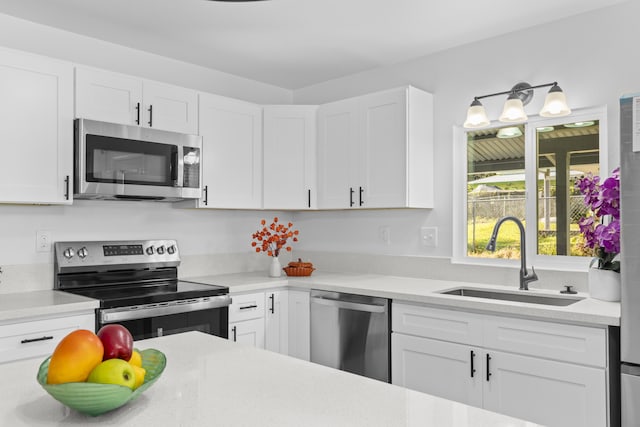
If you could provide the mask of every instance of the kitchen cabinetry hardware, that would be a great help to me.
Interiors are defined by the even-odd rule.
[[[353,199],[354,191],[353,187],[350,187],[350,205],[348,206],[353,207],[354,203]]]
[[[203,193],[204,191],[204,198],[203,203],[206,207],[208,204],[208,187],[206,184],[204,187]]]
[[[136,124],[140,125],[140,103],[139,101],[136,105]]]
[[[69,200],[70,193],[69,192],[69,185],[70,177],[71,176],[67,175],[65,177],[65,196],[64,194],[65,200]]]
[[[153,127],[152,123],[153,121],[153,106],[151,105],[150,104],[148,109],[149,115],[149,119],[148,123],[149,127]]]
[[[30,339],[25,339],[21,340],[21,344],[23,344],[35,342],[51,340],[53,339],[53,336],[44,336],[42,337]]]
[[[490,381],[490,376],[492,375],[490,371],[490,363],[491,357],[487,352],[486,357],[486,381]]]
[[[474,367],[475,352],[472,349],[470,352],[470,376],[473,378],[476,371],[476,370]]]
[[[272,314],[275,313],[274,308],[275,303],[274,300],[274,294],[272,293],[269,298],[271,301],[271,305],[270,309],[269,309]]]
[[[310,209],[311,207],[311,191],[312,190],[308,189],[308,202],[307,204]]]
[[[239,306],[239,310],[241,310],[257,308],[258,306],[254,304],[255,305],[251,305],[240,307]]]
[[[359,206],[363,206],[364,202],[363,197],[363,191],[364,191],[363,187],[359,187]]]
[[[237,340],[237,326],[233,326],[232,328],[233,336],[233,341],[236,342]]]

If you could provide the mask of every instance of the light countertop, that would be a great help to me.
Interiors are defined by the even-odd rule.
[[[0,387],[0,424],[15,427],[78,425],[183,427],[200,426],[324,426],[340,427],[376,426],[501,427],[533,427],[538,425],[488,411],[274,353],[239,344],[198,332],[190,332],[135,342],[138,349],[157,348],[167,356],[167,367],[157,382],[135,401],[106,414],[93,418],[68,409],[48,395],[39,385],[35,377],[41,359],[31,359],[0,365],[0,373],[4,386]]]
[[[35,291],[16,293],[9,293],[0,295],[0,323],[13,321],[26,318],[54,316],[59,314],[63,314],[83,312],[92,312],[95,308],[99,307],[99,301],[97,300],[65,292],[52,290],[43,290],[41,291]]]
[[[550,320],[596,326],[620,326],[620,303],[603,301],[591,298],[585,292],[574,295],[585,299],[565,307],[508,301],[483,299],[440,294],[439,292],[461,286],[485,289],[495,289],[512,292],[524,292],[549,295],[560,295],[559,290],[535,289],[535,281],[530,287],[531,291],[518,291],[516,287],[393,276],[366,274],[315,272],[310,277],[291,277],[269,278],[265,272],[242,273],[213,276],[190,277],[184,279],[202,283],[229,286],[231,295],[235,294],[279,288],[317,289],[382,297],[397,301],[421,303],[447,308],[520,316],[542,320]]]

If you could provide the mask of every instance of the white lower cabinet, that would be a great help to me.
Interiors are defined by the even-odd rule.
[[[408,304],[394,303],[392,310],[392,379],[394,384],[552,427],[559,426],[601,427],[608,425],[608,378],[606,330],[595,328],[446,310]]]
[[[95,316],[92,312],[85,314],[69,315],[58,317],[31,320],[25,319],[16,323],[9,323],[0,325],[0,363],[34,357],[44,357],[52,354],[58,343],[68,334],[78,329],[95,330]]]
[[[265,349],[284,354],[288,354],[288,290],[278,290],[276,291],[269,291],[265,292],[266,303],[265,324]]]
[[[310,360],[310,291],[289,290],[288,325],[289,329],[288,334],[288,354],[293,357],[308,361]]]
[[[265,348],[264,318],[258,318],[239,322],[229,323],[229,339],[236,342],[253,346],[259,348]]]
[[[229,340],[249,344],[254,346],[305,360],[310,360],[310,318],[309,291],[281,289],[276,289],[246,294],[232,295],[233,302],[229,308]]]
[[[264,292],[236,295],[232,295],[232,303],[229,307],[229,324],[228,339],[232,341],[251,345],[258,348],[265,348],[265,309]]]

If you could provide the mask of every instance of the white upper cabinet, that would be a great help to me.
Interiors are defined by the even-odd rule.
[[[256,104],[210,94],[200,94],[199,103],[199,133],[203,138],[202,156],[203,180],[203,197],[196,203],[197,207],[240,209],[260,209],[262,204],[262,108]]]
[[[263,173],[263,209],[294,209],[299,210],[315,208],[317,195],[316,180],[316,118],[317,106],[297,105],[285,106],[264,106],[263,111],[263,148],[264,152]]]
[[[0,135],[3,149],[0,158],[0,202],[15,203],[70,204],[72,200],[73,148],[73,66],[69,63],[7,49],[0,49]]]
[[[197,134],[197,91],[157,82],[97,69],[76,67],[76,117],[123,124],[136,125],[183,133]]]
[[[318,209],[369,208],[433,208],[433,95],[412,87],[404,87],[343,100],[320,106],[318,113]]]

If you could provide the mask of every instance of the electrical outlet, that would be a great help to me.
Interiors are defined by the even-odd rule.
[[[391,245],[391,230],[390,226],[380,226],[379,229],[379,237],[382,242],[387,245]]]
[[[47,231],[37,231],[36,238],[36,248],[37,252],[51,252],[51,233]]]
[[[437,240],[438,232],[437,227],[421,227],[420,233],[420,237],[423,247],[437,247]]]

